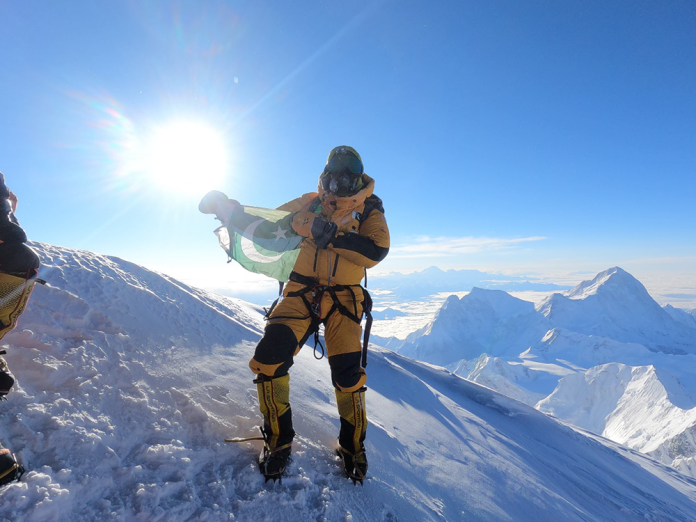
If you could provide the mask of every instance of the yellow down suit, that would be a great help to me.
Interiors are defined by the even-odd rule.
[[[390,244],[389,233],[381,200],[373,195],[375,181],[363,174],[363,187],[355,196],[339,197],[325,191],[319,183],[318,193],[308,193],[278,208],[294,213],[293,228],[304,240],[291,277],[283,292],[283,298],[272,310],[263,336],[248,366],[259,376],[256,380],[260,409],[264,417],[264,429],[269,436],[270,449],[290,444],[294,435],[289,398],[289,370],[295,356],[321,322],[324,326],[324,338],[341,421],[339,444],[351,452],[361,451],[367,425],[365,409],[365,372],[361,365],[361,327],[359,322],[363,315],[363,289],[360,284],[367,268],[373,267],[387,256]],[[337,232],[326,248],[318,249],[312,233],[318,228],[311,226],[316,219],[337,224]]]

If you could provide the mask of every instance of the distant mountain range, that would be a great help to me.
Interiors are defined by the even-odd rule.
[[[670,307],[660,308],[637,279],[619,267],[613,267],[563,293],[555,293],[536,306],[499,290],[476,288],[462,298],[450,295],[430,323],[402,340],[391,339],[386,346],[404,355],[446,367],[454,372],[579,426],[646,453],[696,477],[696,319],[692,313]]]
[[[468,291],[475,287],[508,291],[558,291],[568,289],[569,287],[541,281],[536,281],[529,277],[488,273],[475,270],[450,270],[444,271],[436,267],[431,267],[422,271],[405,274],[395,272],[384,275],[369,275],[369,287],[390,292],[393,296],[403,300],[416,299],[442,292],[453,292]]]

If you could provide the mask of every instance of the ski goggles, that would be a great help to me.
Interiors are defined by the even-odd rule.
[[[332,193],[340,197],[344,197],[354,194],[360,187],[363,171],[363,166],[361,161],[352,154],[335,154],[329,161],[324,169],[321,178],[322,187],[327,191]]]
[[[356,176],[363,174],[363,165],[360,159],[353,154],[346,151],[347,152],[334,154],[329,161],[328,161],[324,171],[336,172],[347,171]]]

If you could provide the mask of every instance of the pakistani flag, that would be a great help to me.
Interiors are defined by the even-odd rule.
[[[227,252],[230,257],[238,262],[247,270],[269,276],[283,282],[287,281],[300,251],[300,246],[303,238],[295,233],[291,225],[291,213],[285,211],[247,206],[242,206],[243,212],[238,211],[233,214],[227,226],[219,227],[215,232],[219,239],[221,247]]]

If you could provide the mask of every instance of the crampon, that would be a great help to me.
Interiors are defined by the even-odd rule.
[[[363,481],[366,477],[368,465],[367,458],[364,449],[358,453],[354,454],[346,450],[339,445],[336,448],[336,453],[340,459],[341,465],[347,477],[351,479],[355,486],[358,482],[363,486]]]
[[[291,443],[287,444],[271,449],[268,443],[268,438],[262,426],[261,429],[262,436],[225,439],[225,442],[234,443],[239,443],[257,440],[262,440],[264,443],[264,447],[259,457],[259,470],[265,478],[265,482],[280,480],[286,468],[291,456]]]
[[[259,467],[260,471],[264,476],[267,483],[271,478],[274,482],[281,479],[291,455],[291,445],[289,444],[270,450],[265,444],[263,450],[259,457]]]

